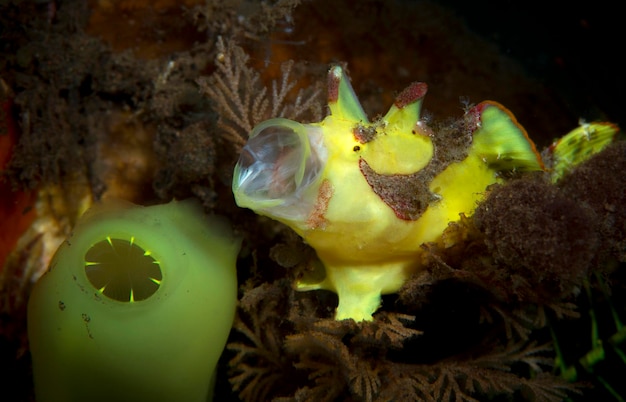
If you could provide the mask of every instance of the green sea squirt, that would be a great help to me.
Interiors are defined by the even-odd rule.
[[[72,234],[56,253],[47,272],[35,285],[28,304],[28,333],[32,356],[36,398],[38,402],[130,401],[172,402],[176,401],[203,402],[211,399],[216,366],[225,345],[234,318],[237,296],[237,285],[235,263],[240,245],[226,221],[219,217],[205,215],[197,202],[186,200],[156,206],[142,207],[120,202],[107,202],[88,210],[78,222]]]

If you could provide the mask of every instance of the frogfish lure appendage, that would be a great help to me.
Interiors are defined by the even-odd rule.
[[[301,290],[326,289],[339,294],[335,319],[373,320],[372,314],[380,307],[381,295],[398,291],[409,276],[423,268],[419,263],[424,243],[437,241],[450,223],[459,220],[461,213],[469,217],[485,194],[487,187],[503,180],[503,171],[545,171],[543,160],[524,129],[504,106],[492,101],[484,101],[471,108],[465,117],[471,133],[463,152],[446,153],[446,144],[420,120],[421,105],[427,90],[426,84],[415,82],[399,94],[388,112],[381,118],[370,123],[341,66],[330,68],[328,79],[328,97],[329,115],[318,123],[304,124],[281,118],[265,121],[254,128],[235,168],[232,188],[237,204],[288,225],[315,249],[325,269],[323,280],[302,278],[296,286]],[[570,148],[555,145],[555,159],[567,166],[573,160]]]

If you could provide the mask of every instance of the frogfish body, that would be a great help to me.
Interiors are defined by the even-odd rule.
[[[326,289],[338,294],[339,301],[335,319],[373,320],[372,314],[379,308],[382,294],[397,292],[409,276],[423,268],[420,257],[426,243],[437,241],[450,222],[459,220],[461,215],[470,216],[490,185],[503,181],[504,172],[545,170],[542,159],[531,140],[511,112],[497,102],[484,101],[468,110],[465,116],[465,138],[455,138],[456,152],[445,152],[447,143],[430,130],[420,118],[421,106],[428,87],[423,83],[413,83],[398,95],[386,115],[372,122],[366,116],[342,68],[334,65],[328,73],[328,103],[330,114],[319,123],[305,124],[281,118],[267,120],[254,128],[235,168],[232,188],[237,204],[288,225],[315,249],[325,268],[325,279],[313,282],[302,279],[296,286],[301,290]]]

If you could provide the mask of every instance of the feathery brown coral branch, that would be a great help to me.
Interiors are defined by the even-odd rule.
[[[209,79],[199,78],[198,83],[205,94],[216,103],[216,108],[220,116],[219,124],[230,139],[240,146],[244,145],[248,134],[256,124],[261,121],[268,106],[268,102],[265,97],[266,89],[260,84],[260,74],[246,66],[249,57],[241,47],[237,46],[231,41],[225,43],[222,37],[218,37],[216,44],[217,51],[216,62],[217,71]]]
[[[234,390],[239,392],[239,397],[247,401],[264,401],[277,385],[281,383],[291,369],[289,361],[285,358],[282,352],[282,338],[279,332],[279,326],[280,316],[276,313],[280,300],[281,293],[279,284],[272,284],[266,283],[248,291],[240,303],[241,311],[237,316],[233,325],[234,329],[244,336],[243,340],[230,342],[226,347],[236,355],[228,362],[232,373],[230,380]],[[243,319],[242,314],[249,318],[249,324]]]
[[[310,88],[300,88],[294,97],[292,93],[297,86],[297,81],[290,78],[294,62],[289,60],[281,65],[282,76],[280,82],[272,81],[270,97],[268,88],[263,85],[260,73],[248,66],[249,58],[245,51],[232,40],[225,41],[222,37],[218,37],[216,44],[216,72],[209,77],[200,78],[197,82],[204,94],[214,101],[216,109],[219,115],[218,125],[223,131],[225,136],[239,148],[243,147],[250,133],[256,125],[262,121],[276,117],[280,117],[292,119],[300,119],[308,112],[313,120],[321,117],[320,89],[317,85]]]

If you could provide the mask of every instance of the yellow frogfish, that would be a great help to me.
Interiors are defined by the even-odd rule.
[[[415,82],[398,95],[387,114],[373,122],[367,118],[342,67],[334,66],[329,70],[328,85],[329,115],[317,123],[305,124],[282,118],[274,118],[261,123],[253,129],[235,167],[232,188],[237,204],[288,225],[314,248],[325,269],[325,278],[314,282],[303,279],[296,285],[299,290],[327,289],[337,293],[339,302],[334,319],[373,320],[372,315],[381,305],[381,295],[397,292],[408,277],[423,268],[420,256],[426,243],[437,241],[451,222],[458,221],[461,215],[470,216],[490,185],[504,181],[507,172],[536,171],[546,170],[541,156],[511,112],[497,102],[484,101],[466,110],[464,131],[455,138],[440,139],[420,118],[421,104],[428,89],[425,83]],[[577,146],[593,142],[591,153],[599,151],[614,138],[618,128],[609,123],[595,123],[568,134],[576,139]],[[556,180],[572,165],[584,160],[580,152],[573,152],[572,141],[559,141],[550,148]],[[456,143],[456,152],[444,152],[448,143]]]

